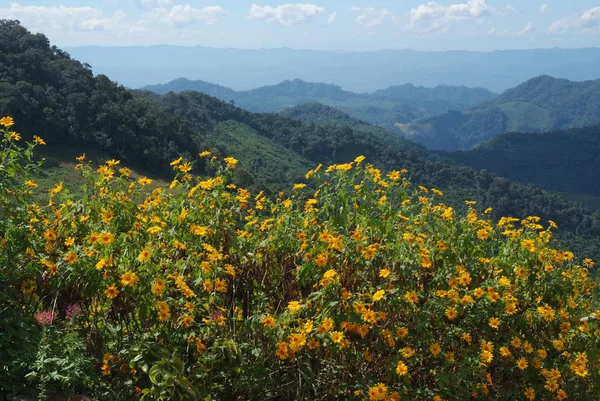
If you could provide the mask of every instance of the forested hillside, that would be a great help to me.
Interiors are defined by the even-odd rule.
[[[541,76],[527,81],[520,85],[505,92],[488,103],[476,106],[464,112],[454,110],[438,116],[417,121],[402,129],[408,137],[433,149],[447,150],[468,149],[492,137],[507,132],[541,132],[569,128],[582,127],[600,122],[600,80],[579,82],[574,82],[564,79],[558,79],[548,76]]]
[[[494,137],[472,150],[449,153],[448,157],[460,163],[476,169],[486,169],[497,174],[520,182],[531,183],[548,190],[577,194],[600,196],[600,124],[587,127],[536,134],[508,133]]]
[[[50,45],[44,36],[30,34],[16,22],[2,21],[0,25],[0,45],[3,61],[0,65],[0,102],[2,115],[13,115],[19,123],[15,128],[26,135],[36,134],[61,147],[75,143],[94,149],[103,149],[127,163],[167,174],[170,161],[181,155],[197,161],[197,153],[208,148],[239,158],[240,165],[236,172],[236,181],[242,185],[261,189],[273,193],[303,179],[304,172],[318,163],[345,163],[363,154],[375,166],[391,170],[406,168],[415,184],[438,188],[446,192],[446,202],[457,208],[464,207],[464,200],[478,200],[480,205],[493,207],[492,217],[537,215],[546,220],[554,219],[562,228],[562,238],[570,241],[571,247],[586,257],[597,250],[600,234],[600,216],[580,206],[531,186],[523,186],[489,173],[440,162],[437,157],[419,146],[408,144],[405,140],[362,122],[339,123],[340,114],[323,107],[325,113],[318,124],[302,122],[303,109],[314,117],[319,109],[307,107],[295,110],[294,119],[274,114],[255,114],[199,92],[172,93],[162,96],[145,91],[131,92],[117,85],[102,75],[94,77],[90,68],[72,59],[65,53]],[[204,172],[203,163],[197,162],[197,171]]]
[[[496,95],[486,89],[443,85],[430,88],[408,84],[391,87],[371,93],[355,93],[347,91],[335,85],[305,82],[299,79],[284,81],[276,85],[260,87],[252,90],[237,92],[227,88],[202,81],[192,81],[181,78],[162,85],[152,85],[144,88],[162,94],[189,90],[200,91],[228,102],[233,100],[238,107],[254,112],[279,112],[294,106],[307,103],[319,103],[337,108],[352,116],[397,132],[396,124],[406,124],[416,119],[434,116],[452,110],[465,110],[479,103],[493,99]]]

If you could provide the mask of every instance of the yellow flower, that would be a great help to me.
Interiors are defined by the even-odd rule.
[[[402,361],[399,361],[397,364],[396,369],[396,373],[400,376],[405,376],[408,372],[408,368],[406,364]]]
[[[57,238],[57,236],[54,230],[47,230],[43,235],[43,237],[46,241],[51,242],[55,241]]]
[[[380,301],[384,297],[385,293],[385,290],[379,290],[373,294],[372,298],[374,302]]]
[[[344,340],[344,336],[342,332],[336,331],[335,331],[331,333],[330,336],[331,339],[334,343],[339,344]]]
[[[289,345],[289,346],[293,353],[297,352],[306,345],[306,336],[302,333],[295,333],[297,334],[293,334],[288,337]]]
[[[138,256],[137,260],[141,263],[143,263],[148,262],[151,258],[152,255],[150,251],[146,248],[144,248],[140,253]]]
[[[193,323],[193,316],[192,316],[188,314],[184,314],[186,315],[182,315],[179,320],[183,326],[188,327],[190,327]]]
[[[437,343],[433,343],[429,348],[430,351],[433,356],[436,356],[441,353],[442,350],[440,345]]]
[[[211,153],[210,151],[204,151],[200,153],[199,152],[199,157],[203,158],[208,156],[212,154]]]
[[[301,184],[296,184],[293,186],[293,190],[300,190],[306,187],[306,184],[300,183]]]
[[[494,317],[489,319],[488,324],[491,328],[496,329],[498,329],[501,323],[499,319]]]
[[[232,157],[228,157],[223,160],[226,162],[227,167],[234,169],[236,166],[238,162],[238,160]]]
[[[392,171],[386,175],[392,181],[397,181],[400,179],[401,175],[399,171]]]
[[[41,138],[35,135],[33,137],[35,143],[39,145],[46,145],[46,142]]]
[[[408,330],[406,327],[401,327],[396,330],[396,335],[397,333],[398,337],[402,339],[408,336],[409,331]]]
[[[414,349],[409,347],[404,347],[406,348],[402,348],[401,352],[402,354],[405,358],[409,358],[413,356],[415,353]]]
[[[5,126],[3,127],[9,128],[14,125],[14,121],[12,117],[8,116],[0,118],[0,125]]]
[[[226,280],[218,278],[216,279],[215,280],[215,285],[214,287],[216,292],[227,292],[227,280]]]
[[[517,366],[520,370],[524,370],[528,367],[528,363],[527,360],[523,357],[521,357],[517,362]]]
[[[332,330],[334,326],[334,323],[332,319],[330,318],[325,318],[319,327],[317,331],[319,334],[323,334],[328,332]]]
[[[288,304],[288,305],[287,309],[293,313],[299,311],[302,305],[300,302],[296,301],[290,301]]]
[[[168,304],[164,302],[160,301],[158,303],[157,301],[158,317],[159,321],[163,322],[167,321],[170,317],[171,316],[170,312],[170,308]]]
[[[103,232],[98,235],[97,240],[101,245],[107,245],[111,244],[114,240],[114,236],[112,233],[108,232]]]
[[[378,384],[372,387],[370,387],[368,392],[370,401],[378,401],[385,400],[388,394],[388,389],[386,385],[382,383],[378,383]]]
[[[554,341],[553,340],[553,345],[555,349],[560,351],[564,349],[564,342],[562,340],[558,339]]]
[[[528,387],[525,391],[524,394],[526,398],[530,401],[533,401],[535,398],[535,392],[533,388],[532,387]]]
[[[379,275],[380,277],[385,278],[389,277],[391,273],[389,269],[385,269],[385,268],[380,270]]]
[[[65,256],[64,260],[69,264],[74,264],[78,259],[78,255],[73,251],[71,251]]]
[[[277,350],[275,354],[279,359],[284,360],[288,358],[289,354],[288,346],[286,342],[279,342],[277,348]]]
[[[149,228],[148,227],[147,232],[150,234],[155,235],[160,233],[161,231],[162,233],[162,227],[158,226],[153,226]]]
[[[499,349],[502,357],[506,358],[510,358],[512,355],[508,347],[502,347]]]
[[[105,290],[105,294],[107,298],[112,299],[116,297],[119,293],[119,291],[116,287],[115,285],[111,285]]]
[[[152,183],[152,180],[146,177],[141,177],[143,178],[138,179],[138,183],[143,186],[144,186],[148,185]]]
[[[265,315],[262,320],[261,322],[265,328],[270,329],[275,328],[277,325],[276,321],[273,317],[269,315]]]
[[[451,307],[450,307],[446,309],[445,313],[446,317],[450,320],[454,320],[458,315],[458,313],[455,308]]]
[[[160,278],[157,278],[154,283],[151,290],[153,294],[157,295],[158,296],[162,296],[166,288],[166,284],[165,281]]]
[[[320,267],[324,267],[327,264],[328,254],[324,252],[317,255],[317,257],[313,260],[315,260],[315,264]]]
[[[139,278],[136,273],[128,272],[127,272],[121,275],[121,283],[123,286],[127,286],[134,287],[137,282],[139,282]]]
[[[404,297],[405,299],[406,300],[412,304],[414,304],[418,302],[418,296],[416,292],[414,291],[410,291],[406,293]]]

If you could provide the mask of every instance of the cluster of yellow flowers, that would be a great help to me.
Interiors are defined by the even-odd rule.
[[[86,315],[81,324],[102,338],[104,358],[98,365],[105,376],[141,385],[146,378],[133,353],[145,334],[186,362],[190,375],[213,397],[222,386],[272,393],[285,397],[371,400],[560,399],[592,399],[600,396],[599,354],[600,328],[594,318],[598,304],[598,284],[591,274],[592,260],[578,264],[572,253],[551,248],[553,221],[546,229],[535,215],[524,219],[506,218],[494,223],[469,200],[465,216],[441,201],[442,191],[412,186],[405,170],[384,174],[361,157],[352,162],[308,172],[305,183],[295,184],[289,194],[269,197],[262,193],[255,196],[232,183],[232,171],[239,161],[228,157],[212,179],[190,176],[191,162],[177,159],[172,164],[176,177],[168,188],[150,188],[151,179],[132,180],[129,170],[117,169],[119,161],[109,161],[95,170],[81,158],[78,168],[90,181],[88,192],[78,201],[59,186],[52,189],[46,206],[31,204],[28,209],[31,240],[25,255],[33,268],[23,278],[24,297],[40,298],[52,288],[56,300],[77,293]],[[32,284],[40,274],[50,278],[44,288]],[[132,368],[116,372],[112,367],[123,363]],[[242,354],[244,364],[230,363]],[[121,328],[120,336],[114,336],[114,326]]]

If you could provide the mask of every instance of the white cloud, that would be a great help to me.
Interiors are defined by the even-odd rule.
[[[545,13],[546,12],[548,8],[548,4],[542,4],[540,7],[540,11],[541,13]]]
[[[170,6],[173,2],[173,0],[135,0],[135,3],[140,6],[145,7],[153,8],[156,7],[165,7]]]
[[[262,7],[256,4],[252,4],[249,13],[248,18],[254,19],[265,20],[269,22],[275,21],[285,26],[291,26],[299,23],[306,22],[316,17],[325,12],[325,8],[312,4],[287,4],[274,7],[268,6]]]
[[[333,24],[336,20],[337,16],[337,12],[333,12],[329,17],[327,23],[329,24]]]
[[[600,32],[600,7],[595,7],[580,13],[574,14],[562,19],[555,21],[547,30],[548,33],[556,33],[573,31],[586,32]]]
[[[111,16],[105,16],[101,9],[90,7],[66,7],[61,5],[57,7],[37,6],[22,6],[17,3],[12,3],[9,8],[0,8],[0,18],[13,19],[18,19],[26,27],[33,30],[39,30],[46,31],[50,30],[73,31],[106,30],[110,29],[118,25],[126,15],[122,11],[118,11]]]
[[[163,8],[159,7],[151,9],[143,13],[140,19],[139,19],[129,27],[129,32],[159,31],[165,28],[156,29],[157,25],[165,24],[175,28],[188,28],[197,24],[212,25],[220,19],[226,17],[228,14],[226,10],[219,6],[209,6],[202,8],[195,8],[188,4],[183,5],[175,5],[170,8]]]
[[[486,0],[469,0],[465,3],[460,3],[445,5],[432,1],[414,8],[410,12],[410,27],[415,30],[425,33],[447,30],[451,23],[466,19],[474,19],[479,20],[484,17],[492,15],[504,15],[508,12],[512,11],[512,7],[508,6],[501,8],[496,8],[488,5]]]
[[[388,10],[384,8],[380,10],[372,7],[364,8],[356,7],[352,7],[351,10],[357,14],[355,21],[359,24],[368,27],[375,27],[383,23],[386,18],[392,17],[392,13]]]
[[[491,36],[495,34],[497,30],[496,28],[493,28],[488,31],[488,35],[490,35]]]
[[[208,6],[200,9],[192,7],[191,5],[188,4],[184,5],[174,5],[169,12],[165,15],[165,19],[168,24],[176,26],[182,26],[200,22],[206,23],[208,25],[214,24],[216,22],[221,18],[227,16],[227,12],[221,6]]]
[[[531,31],[533,27],[531,20],[525,27],[518,32],[518,35],[523,35]]]

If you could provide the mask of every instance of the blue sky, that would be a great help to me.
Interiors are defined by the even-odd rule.
[[[472,50],[555,47],[600,47],[600,0],[400,0],[390,1],[316,0],[305,3],[231,0],[0,0],[0,18],[15,18],[32,31],[45,33],[57,46],[104,45],[142,45],[167,44],[246,48],[279,47],[322,49],[371,50],[386,48],[433,50],[467,49]]]

